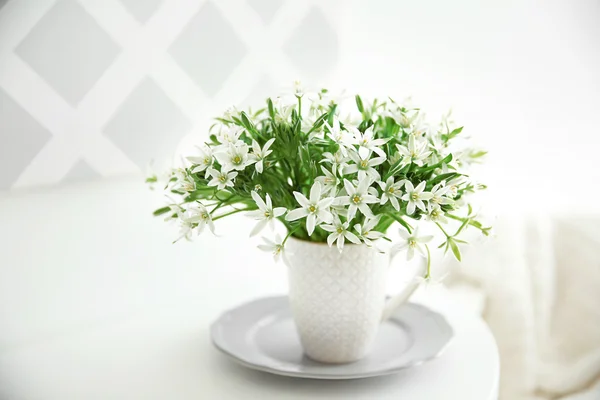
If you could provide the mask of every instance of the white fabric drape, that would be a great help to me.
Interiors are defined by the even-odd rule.
[[[500,398],[504,400],[563,399],[575,400],[600,399],[600,387],[598,383],[600,375],[600,218],[549,216],[531,216],[526,218],[514,217],[498,218],[495,238],[468,250],[460,266],[453,266],[453,273],[448,283],[455,293],[464,295],[466,286],[471,290],[470,299],[478,299],[471,294],[476,288],[484,299],[483,314],[498,342],[502,365]]]

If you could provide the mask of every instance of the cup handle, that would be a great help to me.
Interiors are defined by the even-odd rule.
[[[420,282],[415,277],[423,275],[426,269],[426,262],[421,261],[419,268],[417,268],[414,275],[406,287],[399,293],[387,300],[382,313],[382,322],[386,320],[395,312],[398,307],[407,302],[407,301],[419,286]],[[401,250],[393,246],[390,252],[390,267],[394,258]]]

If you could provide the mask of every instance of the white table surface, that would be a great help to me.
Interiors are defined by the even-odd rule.
[[[286,292],[285,266],[272,263],[271,256],[255,249],[256,242],[246,239],[251,223],[243,218],[222,221],[219,225],[219,237],[204,236],[192,243],[170,244],[178,232],[149,214],[160,202],[159,196],[149,191],[138,178],[78,185],[0,196],[0,399],[38,400],[177,399],[445,399],[478,400],[496,399],[499,375],[499,357],[494,339],[483,320],[454,302],[451,295],[442,288],[420,291],[414,299],[443,313],[455,329],[456,336],[443,355],[434,361],[392,376],[350,381],[315,381],[273,376],[238,366],[212,348],[208,326],[222,311],[254,298]]]

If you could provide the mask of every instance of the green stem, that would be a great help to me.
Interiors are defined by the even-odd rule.
[[[486,228],[483,227],[475,221],[470,218],[465,218],[457,216],[452,214],[446,213],[445,215],[449,218],[459,221],[463,222],[463,223],[467,220],[469,225],[473,226],[483,232]]]
[[[300,225],[297,226],[297,227],[289,231],[288,233],[282,242],[282,246],[285,245],[285,244],[288,239],[294,232],[300,228]]]
[[[427,269],[426,274],[424,278],[428,280],[431,276],[431,255],[430,250],[427,244],[425,244],[425,245],[427,252]]]
[[[237,209],[220,215],[213,218],[211,219],[214,221],[218,220],[224,217],[237,213],[250,210],[249,208],[245,208],[243,209]]]
[[[412,234],[412,226],[405,221],[402,217],[398,216],[393,213],[387,213],[388,217],[389,216],[402,225],[409,233],[410,234]]]
[[[450,238],[451,237],[437,221],[436,224],[439,228],[444,234],[447,238]]]

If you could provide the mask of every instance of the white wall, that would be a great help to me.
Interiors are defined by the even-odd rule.
[[[249,105],[298,77],[309,83],[399,99],[410,95],[433,119],[452,106],[457,122],[466,125],[465,131],[491,151],[482,177],[490,186],[491,198],[512,204],[528,199],[527,204],[583,212],[600,207],[595,200],[600,170],[596,163],[600,132],[597,122],[600,108],[600,7],[598,0],[559,1],[515,0],[510,1],[438,0],[408,1],[178,0],[0,0],[0,143],[0,187],[20,187],[140,172],[151,158],[162,160],[176,150],[182,151],[203,138],[212,118],[231,104]]]
[[[434,117],[452,105],[457,122],[466,125],[465,133],[473,135],[490,150],[485,176],[493,194],[510,203],[528,198],[530,205],[585,212],[600,208],[595,198],[600,192],[597,188],[600,172],[598,149],[600,142],[600,3],[596,0],[561,1],[479,1],[471,0],[449,1],[395,1],[353,1],[349,23],[344,29],[338,84],[345,84],[357,90],[380,94],[409,95]]]

